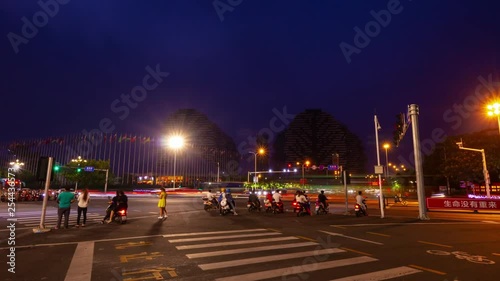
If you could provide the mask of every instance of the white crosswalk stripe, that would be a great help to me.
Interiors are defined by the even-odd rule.
[[[39,226],[41,218],[40,216],[36,217],[25,217],[17,218],[17,223],[29,227],[34,227]],[[46,227],[56,226],[58,218],[57,214],[47,214],[44,221]],[[87,213],[87,219],[86,224],[93,222],[99,222],[105,217],[101,214],[93,213]],[[76,212],[70,214],[69,221],[69,225],[76,225],[77,217]],[[83,214],[80,219],[80,223],[84,222],[83,221]],[[62,224],[64,224],[64,216],[62,219]]]
[[[196,261],[200,269],[204,271],[220,270],[221,274],[227,275],[230,269],[238,267],[244,268],[248,265],[261,264],[266,265],[276,263],[276,267],[263,269],[248,273],[217,278],[216,281],[226,281],[235,280],[239,281],[262,280],[306,273],[379,261],[378,259],[367,256],[363,256],[346,258],[347,251],[339,248],[324,248],[316,242],[308,241],[292,236],[286,236],[281,233],[264,229],[248,229],[244,230],[186,233],[165,235],[169,243],[176,244],[176,249],[182,251],[191,251],[185,257]],[[363,272],[355,271],[358,275],[343,276],[337,269],[334,281],[343,281],[370,280],[377,281],[397,278],[422,272],[421,270],[405,266],[384,269],[370,272]],[[297,261],[295,265],[283,267],[282,263],[293,264],[295,259],[304,258],[308,259],[318,255],[329,259],[318,261],[312,266],[303,266],[303,260]],[[220,242],[213,240],[225,240]],[[351,269],[345,272],[353,272]]]

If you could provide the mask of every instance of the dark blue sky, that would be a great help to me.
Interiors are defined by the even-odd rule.
[[[37,1],[3,1],[0,5],[0,31],[1,77],[3,141],[26,138],[58,136],[97,128],[102,118],[110,118],[118,133],[157,134],[162,131],[162,120],[179,108],[194,108],[206,114],[239,143],[269,125],[274,108],[296,114],[308,108],[320,108],[332,115],[360,137],[366,146],[370,158],[375,157],[373,113],[377,112],[382,127],[380,139],[391,141],[395,114],[406,111],[407,104],[415,103],[421,106],[421,139],[431,139],[433,130],[441,129],[448,134],[470,132],[484,128],[496,128],[496,121],[485,119],[480,103],[474,103],[474,96],[493,97],[500,89],[494,82],[488,92],[477,77],[500,82],[498,71],[500,40],[499,1],[308,1],[221,0],[217,3],[238,3],[220,17],[211,0],[201,1],[100,1],[58,0],[61,4],[47,6],[53,15],[45,17]],[[121,120],[122,111],[110,109],[114,100],[143,84],[147,66],[157,66],[169,75]],[[373,33],[369,43],[362,46],[347,61],[339,45],[344,42],[355,47],[355,26],[363,30],[375,19],[371,11],[387,16],[388,5],[392,12],[390,22]],[[408,135],[399,149],[391,154],[408,158],[411,141]],[[34,36],[23,22],[23,17],[33,24],[34,16],[40,27]],[[464,104],[468,106],[460,112],[452,107]],[[41,2],[59,3],[54,0],[41,0]]]

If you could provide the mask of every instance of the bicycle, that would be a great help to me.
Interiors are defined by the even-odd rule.
[[[482,264],[495,264],[495,262],[486,258],[486,256],[474,255],[468,254],[467,252],[459,251],[454,251],[450,252],[439,250],[427,250],[426,252],[430,254],[437,255],[445,256],[449,255],[453,255],[458,259],[462,259],[466,260],[470,262]]]

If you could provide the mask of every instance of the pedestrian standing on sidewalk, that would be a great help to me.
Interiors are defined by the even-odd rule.
[[[78,198],[78,208],[77,223],[76,227],[84,227],[86,222],[87,216],[87,208],[90,200],[90,196],[87,188],[85,188],[82,193]],[[80,221],[81,215],[83,212],[83,222],[80,226]]]
[[[167,195],[165,189],[166,188],[161,187],[160,190],[160,192],[158,206],[160,210],[159,216],[158,219],[162,219],[167,218],[166,203]]]
[[[66,187],[64,192],[60,193],[57,200],[58,206],[58,218],[57,225],[54,229],[59,229],[61,226],[62,217],[64,214],[64,228],[68,229],[71,203],[75,202],[75,197],[74,193],[70,191],[69,187]]]

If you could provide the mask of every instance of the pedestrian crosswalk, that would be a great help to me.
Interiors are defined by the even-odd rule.
[[[423,272],[421,270],[406,266],[381,269],[378,265],[370,273],[357,267],[353,270],[356,265],[367,263],[376,263],[378,259],[368,256],[360,256],[352,257],[352,253],[337,247],[329,247],[315,241],[306,241],[298,237],[285,235],[277,231],[266,229],[245,229],[243,230],[219,231],[163,235],[169,242],[174,245],[177,250],[185,252],[187,258],[194,261],[201,270],[212,273],[215,271],[220,272],[214,280],[221,281],[229,281],[233,280],[242,281],[273,279],[285,280],[286,277],[336,268],[346,268],[344,275],[341,270],[328,271],[329,279],[335,281],[376,280],[384,280],[393,279]]]
[[[17,223],[23,226],[30,227],[36,227],[40,225],[41,215],[39,216],[21,217],[17,218]],[[57,223],[58,217],[57,213],[51,212],[46,214],[44,221],[45,228],[55,227]],[[101,214],[93,213],[87,213],[87,218],[86,225],[93,224],[101,221],[105,217]],[[71,212],[69,219],[69,226],[73,226],[76,225],[77,219],[77,212]],[[80,223],[83,223],[83,214],[80,219]],[[63,216],[61,224],[64,225],[64,218]]]

